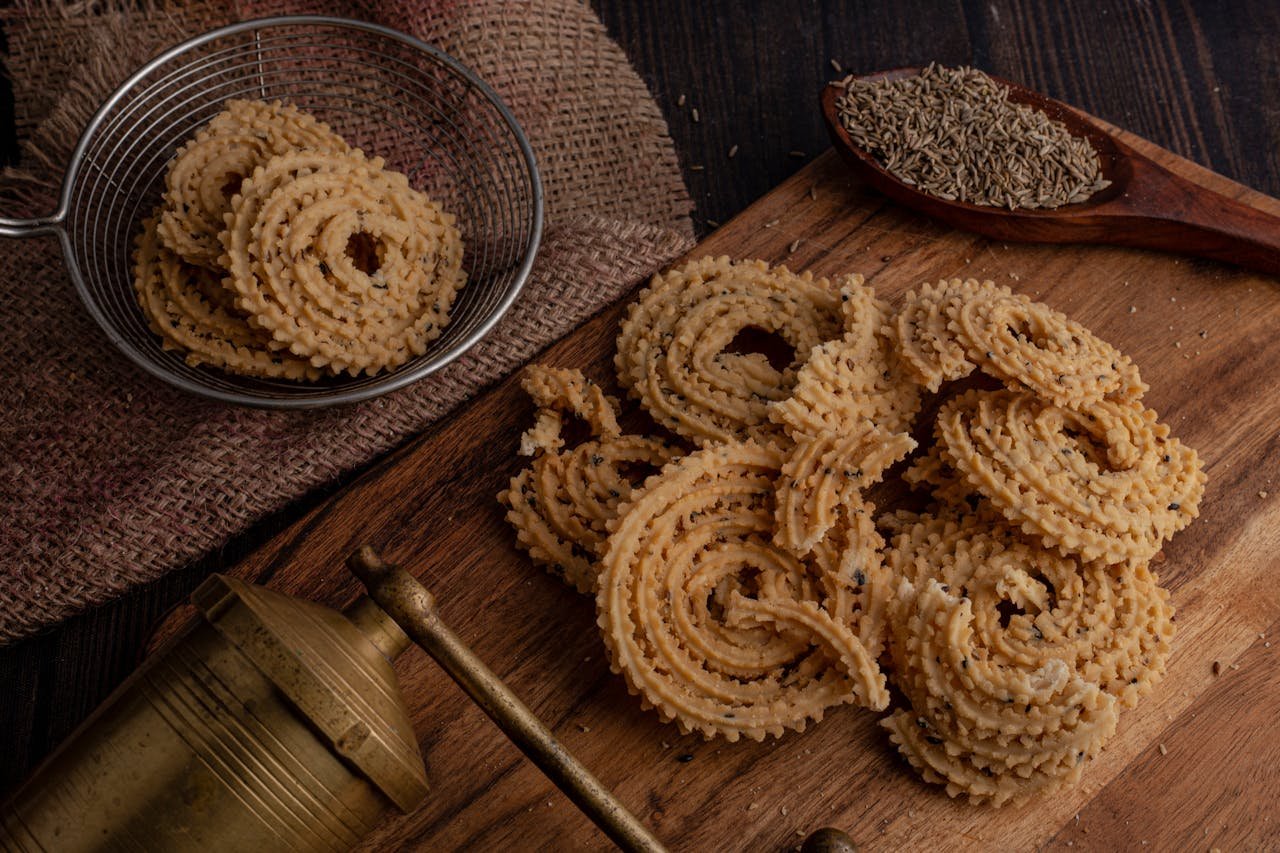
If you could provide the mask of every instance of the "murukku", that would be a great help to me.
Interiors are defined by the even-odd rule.
[[[929,391],[936,392],[944,381],[956,380],[968,375],[976,367],[949,327],[959,306],[976,295],[983,286],[973,279],[953,279],[935,284],[926,283],[906,294],[904,305],[888,319],[882,330],[892,343],[913,379]]]
[[[820,719],[827,708],[854,700],[871,708],[884,708],[889,701],[884,678],[864,637],[875,645],[887,596],[887,582],[873,542],[845,543],[807,561],[772,544],[774,485],[784,458],[776,447],[750,442],[711,446],[668,464],[630,503],[622,507],[612,527],[602,565],[597,600],[599,623],[614,666],[646,706],[688,731],[735,740],[742,736],[760,740]],[[876,535],[865,509],[845,531],[851,536]]]
[[[1081,677],[1097,685],[1131,709],[1163,676],[1175,625],[1168,593],[1145,564],[1108,564],[1102,561],[1086,561],[1043,548],[1024,539],[1008,523],[960,508],[949,508],[935,516],[921,516],[894,536],[884,558],[891,574],[918,586],[922,581],[935,580],[972,603],[974,630],[983,638],[986,655],[1012,665],[1036,668],[1048,657],[1062,658]]]
[[[1196,518],[1206,479],[1197,453],[1170,436],[1168,427],[1158,422],[1156,414],[1139,403],[1102,401],[1081,412],[1056,406],[1026,391],[969,391],[943,405],[937,427],[947,461],[1000,512],[1023,531],[1066,553],[1113,562],[1149,560],[1169,537]]]
[[[782,468],[777,491],[775,543],[801,556],[808,554],[838,521],[838,514],[845,506],[855,506],[861,503],[860,490],[879,481],[885,470],[912,450],[917,444],[910,436],[902,433],[885,434],[873,428],[869,431],[849,434],[825,432],[814,438],[803,437],[790,452]]]
[[[875,429],[887,434],[907,431],[921,404],[919,386],[910,378],[890,341],[881,330],[891,310],[859,276],[849,276],[841,283],[843,335],[816,347],[798,372],[792,396],[769,405],[767,414],[795,441],[828,433],[852,434]]]
[[[594,592],[598,558],[607,535],[607,525],[616,515],[618,506],[629,499],[634,488],[682,451],[659,438],[621,434],[616,418],[616,402],[577,370],[531,365],[524,369],[521,384],[538,408],[535,425],[521,437],[520,454],[537,456],[530,466],[513,477],[509,486],[498,499],[509,508],[507,519],[517,532],[517,541],[534,559],[582,593]],[[581,417],[595,438],[564,452],[564,413]]]
[[[165,348],[184,351],[187,363],[193,366],[204,364],[248,375],[269,378],[308,379],[318,376],[319,371],[308,363],[274,347],[270,336],[252,326],[234,307],[218,275],[205,268],[189,264],[163,244],[157,233],[157,218],[146,219],[137,238],[134,256],[134,288],[151,330],[161,336]]]
[[[701,445],[753,437],[766,438],[778,431],[767,418],[767,404],[788,397],[798,370],[814,347],[840,334],[839,292],[827,279],[792,273],[784,267],[771,268],[762,261],[731,261],[726,257],[705,257],[656,276],[631,307],[619,330],[615,363],[620,383],[661,424]],[[777,335],[795,352],[790,364],[780,369],[771,365],[766,353],[729,351],[735,339],[748,328]]]
[[[536,405],[535,424],[521,436],[519,451],[520,455],[531,456],[540,451],[556,451],[563,447],[563,414],[579,416],[587,425],[592,435],[602,438],[615,437],[622,434],[617,422],[617,401],[606,395],[600,387],[575,369],[553,368],[535,364],[525,367],[520,384]]]
[[[239,294],[238,305],[295,354],[329,370],[357,375],[391,369],[426,351],[427,344],[441,334],[457,292],[466,282],[461,267],[462,243],[453,218],[425,196],[412,189],[403,175],[381,170],[381,163],[350,156],[303,152],[275,157],[244,182],[221,235],[229,285]]]
[[[219,237],[232,200],[244,180],[271,157],[304,148],[338,154],[348,150],[348,145],[325,125],[294,107],[281,104],[238,100],[228,102],[225,109],[178,152],[166,175],[166,191],[157,231],[166,245],[189,263],[217,270],[223,249]]]
[[[1058,406],[1081,408],[1108,398],[1127,400],[1137,399],[1148,389],[1132,360],[1079,324],[1047,306],[984,281],[978,292],[967,295],[951,312],[950,330],[969,355],[986,372],[1017,387],[1029,388]]]
[[[1077,778],[1085,762],[1097,754],[1116,729],[1117,700],[1075,672],[1063,658],[1049,657],[1032,666],[990,654],[989,641],[975,617],[974,602],[931,577],[914,584],[902,579],[890,610],[890,644],[896,683],[910,704],[881,722],[900,751],[928,782],[945,784],[949,796],[966,795],[971,802],[998,805],[1019,801]]]

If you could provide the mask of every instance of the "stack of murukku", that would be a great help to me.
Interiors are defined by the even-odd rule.
[[[888,708],[890,682],[902,697],[882,725],[920,775],[976,802],[1010,803],[1074,779],[1114,732],[1120,709],[1134,707],[1162,675],[1173,631],[1170,598],[1146,563],[1197,512],[1205,481],[1199,460],[1140,401],[1146,389],[1130,359],[1060,313],[988,282],[950,281],[913,290],[896,312],[856,275],[833,281],[753,262],[706,257],[654,278],[622,321],[615,364],[620,384],[672,439],[622,434],[617,402],[573,371],[531,367],[523,380],[538,409],[520,450],[534,459],[501,496],[523,549],[581,591],[595,594],[598,622],[613,665],[644,704],[689,732],[759,739],[821,719],[827,708],[850,702],[878,711]],[[925,496],[923,510],[879,513],[865,493],[914,450],[900,477]],[[591,437],[576,447],[565,447],[566,415],[583,420]],[[922,411],[931,413],[933,441],[919,448],[914,434]]]
[[[1167,540],[1196,516],[1206,480],[1197,454],[1180,443],[1141,400],[1146,387],[1130,359],[1074,321],[1040,303],[987,282],[952,280],[908,292],[903,308],[882,327],[917,383],[943,396],[933,427],[934,442],[904,471],[904,481],[928,493],[934,503],[921,515],[899,513],[882,520],[891,537],[885,558],[897,585],[889,616],[892,671],[907,703],[883,722],[897,747],[926,780],[944,784],[950,794],[997,805],[1017,801],[1075,779],[1114,731],[1119,710],[1133,707],[1163,674],[1173,632],[1173,607],[1147,564]],[[979,373],[1002,388],[965,387],[969,375]]]
[[[463,247],[454,219],[435,202],[410,187],[407,178],[354,149],[325,125],[292,105],[235,100],[178,151],[166,175],[166,190],[160,207],[143,224],[134,255],[135,290],[147,321],[165,348],[184,352],[187,362],[256,377],[314,381],[326,373],[355,375],[390,370],[426,352],[427,344],[441,334],[465,277],[461,267]]]

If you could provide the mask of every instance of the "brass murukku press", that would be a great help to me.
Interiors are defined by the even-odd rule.
[[[413,642],[418,643],[589,818],[622,850],[659,851],[665,848],[555,737],[439,617],[433,596],[407,572],[385,563],[366,545],[347,562],[369,592],[342,613],[219,574],[210,576],[192,595],[199,617],[123,683],[0,809],[0,849],[24,851],[151,850],[248,851],[340,851],[355,847],[391,807],[412,812],[428,795],[425,766],[390,663]],[[809,837],[806,851],[853,850],[844,834],[826,828]]]

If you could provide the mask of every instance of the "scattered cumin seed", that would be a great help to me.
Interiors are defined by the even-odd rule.
[[[790,244],[788,248],[788,252],[794,254],[799,247],[801,243],[801,239],[796,239]]]
[[[710,219],[706,219],[706,224],[710,227],[715,228],[719,227],[721,223],[718,221]]]
[[[730,147],[727,154],[728,158],[734,158],[738,152],[739,148],[738,144],[734,144],[734,145]]]
[[[683,108],[686,103],[686,94],[681,94],[678,98],[677,102],[677,106]]]
[[[698,109],[696,107],[691,109],[691,118],[694,123],[700,123],[700,118]]]
[[[778,225],[780,220],[775,219],[768,222],[763,225],[764,228],[772,228]]]
[[[817,193],[816,184],[810,186],[808,193],[810,199],[816,202],[817,198]]]
[[[841,65],[835,58],[829,60],[832,67],[837,73],[843,73],[843,69]]]
[[[704,171],[705,166],[699,164],[689,166],[691,171]]]
[[[805,152],[801,150],[792,150],[788,152],[788,156],[795,158],[803,158],[807,156]]]
[[[787,816],[789,814],[789,810],[787,806],[782,806],[780,810],[780,811],[783,816]]]
[[[1164,743],[1159,743],[1158,748],[1162,756],[1166,756],[1168,753],[1168,749]]]

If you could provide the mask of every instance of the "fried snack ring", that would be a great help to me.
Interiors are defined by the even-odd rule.
[[[381,170],[381,163],[352,155],[326,155],[306,152],[275,157],[244,182],[221,236],[230,286],[239,294],[238,305],[294,353],[332,371],[356,375],[392,369],[425,352],[428,343],[442,333],[455,295],[466,281],[461,269],[462,243],[453,218],[425,196],[410,188],[404,175]],[[348,248],[362,236],[373,244],[368,272],[360,267]]]
[[[977,292],[967,295],[951,313],[949,328],[974,362],[986,372],[1009,383],[1014,390],[1024,386],[1062,407],[1083,408],[1107,398],[1138,400],[1147,389],[1133,361],[1080,324],[1041,303],[984,281]]]
[[[892,576],[904,578],[918,587],[924,580],[935,580],[972,603],[974,631],[983,639],[987,657],[1009,666],[1038,667],[1048,658],[1061,658],[1075,673],[1117,698],[1122,706],[1131,708],[1154,687],[1164,673],[1174,631],[1173,612],[1168,593],[1144,564],[1109,565],[1100,561],[1086,562],[1032,545],[1005,522],[961,509],[949,509],[936,516],[921,516],[894,536],[885,561]]]
[[[932,393],[938,391],[943,382],[960,379],[972,372],[975,366],[949,326],[955,318],[959,306],[979,293],[984,286],[991,286],[991,281],[981,285],[975,279],[953,279],[935,284],[926,283],[907,293],[903,307],[885,323],[882,331],[891,341],[913,379]]]
[[[794,383],[796,371],[814,347],[840,332],[839,294],[827,279],[814,279],[810,273],[795,274],[781,266],[772,269],[762,261],[731,261],[726,257],[705,257],[656,276],[631,307],[620,328],[615,364],[620,382],[658,422],[701,445],[777,434],[765,415],[768,402],[785,399]],[[780,335],[795,351],[794,362],[779,372],[761,353],[732,353],[725,350],[738,334],[749,327]]]
[[[868,545],[827,550],[821,559],[805,561],[771,544],[774,487],[783,459],[777,447],[750,442],[713,446],[674,461],[649,480],[613,523],[602,565],[597,596],[598,619],[615,670],[624,675],[631,691],[684,731],[728,738],[779,736],[787,729],[803,730],[808,720],[820,720],[826,708],[854,700],[873,708],[884,708],[889,700],[883,676],[858,632],[883,609],[883,602],[862,612],[859,600],[885,579],[881,565],[854,568]],[[865,511],[848,530],[874,532]]]
[[[315,118],[291,106],[274,103],[234,100],[187,144],[180,148],[166,175],[166,194],[158,228],[162,241],[187,262],[217,270],[223,248],[219,239],[225,215],[231,211],[231,201],[245,179],[273,156],[304,148],[339,154],[350,150],[343,140]]]
[[[529,395],[537,408],[534,425],[521,436],[519,451],[520,455],[531,456],[540,451],[553,452],[563,447],[563,415],[567,413],[580,417],[588,425],[592,435],[602,438],[615,437],[621,434],[617,419],[618,402],[605,394],[600,387],[575,369],[553,368],[533,363],[524,369],[520,385]]]
[[[637,482],[646,473],[655,472],[681,452],[660,439],[635,435],[618,435],[602,441],[587,441],[568,453],[544,453],[512,479],[509,489],[498,496],[509,508],[506,518],[516,530],[518,543],[539,563],[583,594],[595,592],[599,557],[607,535],[607,526],[616,516],[618,506],[629,500]]]
[[[930,577],[914,584],[903,578],[891,609],[891,647],[896,683],[911,706],[882,721],[897,748],[928,782],[945,784],[949,796],[966,795],[971,802],[998,805],[1019,801],[1077,778],[1085,762],[1096,755],[1114,732],[1118,713],[1116,699],[1080,676],[1061,658],[1048,657],[1037,665],[1008,664],[998,656],[988,656],[987,637],[979,630],[971,599],[954,594],[947,586]]]
[[[844,506],[861,504],[860,490],[880,480],[885,470],[913,449],[917,443],[904,433],[885,434],[874,428],[869,431],[848,434],[825,432],[814,438],[802,437],[790,452],[782,468],[776,498],[776,528],[773,539],[776,544],[801,556],[807,555],[839,520],[837,516]]]
[[[193,366],[204,364],[241,374],[266,378],[315,379],[320,372],[306,362],[273,348],[270,336],[255,328],[230,305],[230,298],[217,275],[204,268],[188,264],[163,244],[157,233],[157,217],[144,220],[142,230],[137,238],[134,256],[135,292],[150,328],[159,335],[165,348],[185,351],[186,362]]]
[[[1101,401],[1082,413],[1052,405],[1025,391],[970,391],[947,402],[939,413],[938,432],[948,463],[1009,520],[1047,545],[1088,560],[1101,559],[1111,563],[1149,560],[1169,537],[1196,518],[1206,479],[1197,453],[1169,435],[1168,427],[1157,422],[1157,414],[1138,403]]]
[[[814,349],[798,372],[792,396],[769,405],[768,414],[794,442],[828,433],[852,434],[877,429],[886,434],[907,431],[921,404],[919,386],[910,378],[889,339],[880,331],[891,313],[887,304],[876,298],[873,290],[864,284],[861,275],[848,276],[841,283],[841,310],[844,323],[843,335]]]

